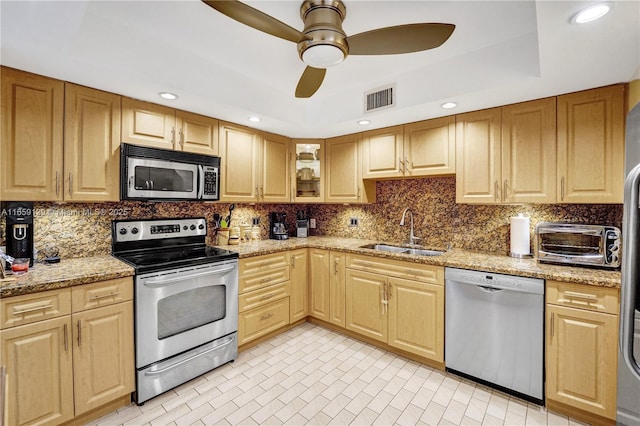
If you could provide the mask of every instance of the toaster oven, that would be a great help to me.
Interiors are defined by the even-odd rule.
[[[610,226],[551,222],[540,222],[536,227],[536,256],[539,262],[544,263],[565,264],[615,269],[620,267],[621,255],[621,232],[619,228]]]

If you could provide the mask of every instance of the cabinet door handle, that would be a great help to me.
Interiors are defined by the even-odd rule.
[[[555,329],[555,313],[551,313],[551,322],[550,329],[552,339],[554,337]]]
[[[68,328],[67,324],[64,324],[64,346],[65,352],[68,351]]]
[[[357,200],[360,200],[361,196],[361,188],[358,184],[357,191]]]
[[[98,295],[90,297],[90,300],[93,301],[105,298],[113,297],[118,295],[121,293],[119,292],[113,292],[105,294],[101,295]]]
[[[72,188],[73,184],[72,175],[73,177],[72,172],[69,172],[69,186],[68,190],[69,196],[72,196]]]
[[[565,176],[561,177],[561,201],[565,200],[564,199],[565,193]]]
[[[259,201],[259,189],[257,185],[256,184],[255,191],[255,196],[257,201]]]
[[[264,202],[264,189],[261,185],[260,190],[260,195],[259,199],[260,197]]]
[[[494,196],[494,201],[498,202],[499,200],[499,196],[500,190],[498,181],[496,179],[494,186],[495,193]]]
[[[57,197],[59,194],[59,183],[60,179],[59,177],[59,173],[60,172],[56,171],[55,183],[55,187],[56,195]]]
[[[175,147],[175,139],[176,141],[175,134],[175,127],[172,127],[171,132],[171,141],[172,147],[176,148]]]
[[[81,343],[81,320],[78,320],[77,327],[77,332],[78,336],[77,339],[78,347],[80,347]]]
[[[503,201],[506,201],[508,197],[508,182],[505,178],[503,185]]]
[[[405,170],[404,163],[401,157],[399,157],[399,171],[403,174],[405,174]]]
[[[180,129],[179,132],[179,143],[182,148],[184,145],[184,134],[182,129]]]
[[[53,308],[53,304],[48,304],[46,305],[41,305],[34,307],[20,310],[16,311],[13,312],[13,315],[21,315],[27,313],[34,312],[51,308]]]
[[[292,256],[291,259],[291,264],[292,268],[295,268],[295,256]]]
[[[336,258],[334,261],[334,274],[337,274],[338,272],[338,261]]]
[[[406,156],[404,158],[405,171],[408,171],[410,173],[413,166],[412,162],[409,162]],[[411,167],[410,168],[407,166],[411,165]]]

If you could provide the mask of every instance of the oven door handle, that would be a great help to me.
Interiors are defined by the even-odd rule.
[[[600,254],[596,255],[577,255],[563,254],[545,251],[543,250],[539,250],[539,254],[542,254],[548,256],[555,256],[563,258],[580,259],[590,260],[593,259],[602,259],[605,257],[604,256]]]
[[[234,337],[229,337],[226,341],[214,347],[199,353],[195,354],[166,367],[156,370],[152,370],[145,372],[145,376],[152,376],[160,374],[173,369],[194,359],[207,354],[211,352],[215,351],[227,345],[228,345],[234,341]]]
[[[189,279],[201,277],[211,275],[223,275],[233,270],[237,267],[235,266],[236,265],[222,269],[212,270],[201,273],[193,274],[189,275],[185,275],[163,279],[149,280],[143,283],[144,287],[155,288],[162,287],[172,283]]]

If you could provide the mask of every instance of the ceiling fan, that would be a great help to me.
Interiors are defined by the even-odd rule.
[[[239,22],[274,36],[296,43],[300,57],[307,65],[297,85],[295,94],[296,98],[310,98],[321,85],[326,73],[326,68],[340,63],[349,55],[381,55],[417,52],[438,47],[448,39],[455,29],[455,25],[443,23],[421,23],[401,25],[381,28],[349,36],[343,32],[342,23],[346,16],[346,8],[342,0],[303,0],[300,10],[305,29],[301,32],[267,14],[236,0],[201,0],[206,4],[221,13]]]

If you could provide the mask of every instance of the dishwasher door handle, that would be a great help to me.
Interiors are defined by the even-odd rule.
[[[476,287],[482,291],[487,293],[491,293],[503,291],[504,289],[497,288],[489,286],[487,286],[477,285]]]

